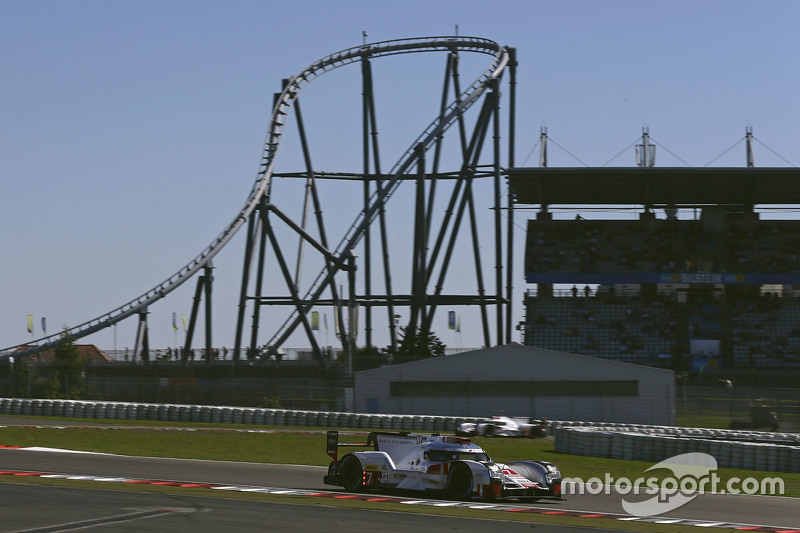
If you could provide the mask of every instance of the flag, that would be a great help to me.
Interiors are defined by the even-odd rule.
[[[27,325],[27,329],[29,333],[33,333],[33,315],[29,313],[28,318]]]
[[[448,329],[453,330],[456,328],[456,315],[455,311],[449,311],[448,314]]]
[[[42,317],[41,320],[41,325],[44,337],[45,336],[47,335],[46,322],[46,317]]]
[[[186,332],[186,315],[184,314],[182,314],[181,319],[182,323],[182,327]]]
[[[172,326],[174,331],[176,331],[178,330],[177,321],[177,316],[175,312],[173,312],[172,317]]]
[[[318,331],[319,329],[319,312],[317,311],[312,311],[311,316],[311,327],[312,331]]]
[[[339,310],[338,306],[334,306],[333,310],[334,330],[336,335],[339,336],[340,334]]]

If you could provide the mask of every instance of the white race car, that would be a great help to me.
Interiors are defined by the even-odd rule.
[[[456,433],[460,435],[473,436],[494,436],[517,437],[527,437],[532,438],[543,437],[547,435],[547,421],[527,418],[513,418],[502,416],[495,416],[490,418],[479,420],[478,422],[462,423],[457,430]]]
[[[372,489],[400,489],[418,491],[438,491],[455,500],[484,500],[517,499],[533,501],[543,498],[561,500],[561,474],[556,466],[548,462],[535,460],[516,461],[505,464],[495,464],[484,450],[465,437],[420,434],[372,432],[365,443],[338,443],[338,431],[327,431],[327,453],[333,459],[323,483],[339,486],[352,493]],[[356,451],[348,453],[339,460],[338,451],[341,446],[371,447],[371,451]]]

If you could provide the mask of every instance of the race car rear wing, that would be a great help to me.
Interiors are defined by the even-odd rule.
[[[362,443],[356,442],[340,443],[338,439],[340,433],[336,430],[328,430],[327,434],[326,453],[332,458],[334,462],[338,463],[338,447],[369,447],[373,445],[367,443]]]
[[[338,448],[343,447],[352,447],[371,448],[376,451],[379,450],[379,436],[402,437],[408,437],[409,433],[405,432],[392,433],[386,432],[370,432],[367,438],[367,442],[339,442],[339,432],[336,430],[328,430],[327,434],[326,453],[332,458],[334,462],[338,462]]]
[[[338,463],[338,448],[343,447],[352,447],[371,448],[376,451],[385,451],[391,455],[394,449],[399,448],[404,448],[422,443],[431,439],[442,440],[446,442],[469,443],[470,438],[460,437],[442,436],[438,434],[427,435],[411,434],[407,432],[369,432],[366,443],[356,442],[351,442],[343,443],[338,441],[339,434],[337,430],[328,430],[327,435],[326,452],[334,461]]]

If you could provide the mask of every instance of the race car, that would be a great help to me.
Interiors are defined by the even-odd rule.
[[[547,423],[546,419],[541,420],[526,418],[513,418],[502,416],[495,416],[490,418],[480,420],[476,422],[464,423],[460,424],[456,432],[458,435],[479,436],[527,437],[532,438],[543,437],[547,435]]]
[[[323,480],[325,484],[340,486],[349,492],[396,489],[437,492],[456,500],[488,500],[515,499],[529,501],[544,499],[561,500],[561,474],[556,466],[549,462],[537,460],[514,461],[506,464],[495,464],[484,450],[465,437],[407,433],[375,432],[369,434],[366,443],[339,443],[337,431],[327,431],[327,454],[333,459]],[[371,448],[371,450],[349,452],[339,460],[339,448],[344,446]]]

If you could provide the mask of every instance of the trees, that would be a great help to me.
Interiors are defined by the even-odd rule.
[[[395,352],[389,345],[384,349],[380,349],[374,346],[366,346],[353,350],[353,371],[375,368],[385,364],[396,364],[426,358],[444,356],[446,347],[436,335],[429,331],[423,331],[417,328],[400,326],[400,341]]]
[[[58,343],[54,351],[55,357],[53,370],[60,385],[60,395],[64,398],[81,398],[85,392],[84,368],[85,362],[82,358],[72,337],[64,330]]]
[[[444,355],[446,346],[433,332],[413,327],[400,327],[401,340],[398,347],[397,355],[403,357],[420,358],[438,357]]]

